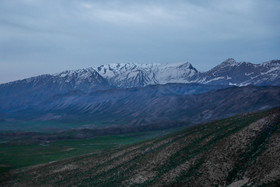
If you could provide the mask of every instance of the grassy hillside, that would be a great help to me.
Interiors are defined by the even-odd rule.
[[[67,185],[84,186],[82,185],[95,186],[219,186],[243,186],[278,186],[280,183],[280,146],[279,142],[280,132],[280,109],[276,109],[268,111],[241,115],[226,119],[200,125],[185,129],[178,132],[131,145],[107,150],[100,153],[93,153],[64,160],[13,171],[1,177],[2,185],[8,186],[13,184],[30,186],[35,185],[50,184],[56,186]]]
[[[86,139],[73,139],[53,141],[29,142],[27,138],[23,139],[9,141],[5,140],[0,141],[0,173],[6,172],[13,169],[34,165],[67,158],[93,152],[100,152],[105,150],[114,148],[142,141],[166,134],[175,130],[167,130],[147,132],[133,133],[117,135],[112,135],[100,136],[92,138]]]

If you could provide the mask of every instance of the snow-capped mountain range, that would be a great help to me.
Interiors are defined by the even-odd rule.
[[[198,72],[190,63],[186,62],[187,63],[177,63],[161,65],[162,64],[136,64],[132,63],[124,64],[115,64],[103,65],[96,68],[96,71],[103,77],[108,80],[109,84],[118,87],[142,87],[148,85],[160,84],[173,83],[189,83]]]
[[[80,87],[79,85],[87,83],[92,83],[96,87],[96,77],[99,83],[105,85],[107,80],[108,85],[106,86],[125,88],[136,87],[143,87],[149,85],[172,83],[195,83],[217,85],[228,85],[245,86],[250,84],[255,85],[280,85],[280,60],[273,60],[259,64],[255,64],[248,62],[236,62],[234,59],[230,58],[206,72],[200,72],[196,69],[188,62],[184,63],[158,64],[140,64],[130,63],[112,64],[102,65],[98,67],[72,71],[67,71],[52,75],[65,81],[66,83],[75,81],[75,87]],[[104,77],[105,81],[99,81]],[[97,73],[100,77],[96,75]]]
[[[273,60],[259,64],[255,64],[248,62],[236,62],[234,59],[230,58],[210,70],[206,72],[200,72],[189,63],[174,63],[162,65],[163,64],[143,64],[127,63],[102,65],[98,67],[77,70],[67,71],[51,75],[43,75],[39,76],[12,82],[0,85],[1,90],[8,88],[18,89],[35,88],[42,89],[47,88],[55,92],[63,90],[68,91],[76,89],[86,92],[99,89],[120,88],[143,87],[149,85],[173,83],[196,83],[212,85],[228,85],[245,86],[250,84],[255,85],[280,85],[280,60]]]

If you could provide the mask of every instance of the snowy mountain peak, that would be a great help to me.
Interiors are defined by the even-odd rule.
[[[197,74],[198,71],[188,62],[180,63],[156,64],[139,64],[135,63],[117,64],[109,64],[100,66],[95,68],[100,75],[109,80],[112,85],[119,87],[128,87],[143,86],[153,84],[161,84],[179,82],[189,82],[190,78]]]
[[[65,71],[51,75],[52,77],[52,82],[60,85],[63,86],[67,85],[75,89],[80,89],[84,91],[90,90],[93,88],[99,88],[108,87],[107,82],[95,69],[91,68],[85,68],[87,69],[69,70]]]
[[[233,66],[239,64],[234,60],[236,59],[230,58],[227,59],[220,64],[222,66]]]
[[[181,68],[186,69],[190,69],[196,71],[194,72],[199,72],[188,62],[183,62],[181,63],[171,63],[163,64],[159,66],[160,69],[171,68],[175,68],[179,69]]]
[[[219,65],[204,73],[201,73],[198,79],[199,83],[207,84],[224,85],[230,85],[243,86],[251,84],[254,85],[280,85],[280,60],[275,60],[271,61],[260,64],[255,64],[248,62],[237,62],[231,58],[223,62]]]
[[[71,79],[75,78],[76,79],[85,79],[94,78],[99,75],[98,74],[96,70],[92,68],[88,68],[86,69],[70,70],[64,71],[60,73],[54,74],[53,75],[53,76],[57,76],[61,78]]]

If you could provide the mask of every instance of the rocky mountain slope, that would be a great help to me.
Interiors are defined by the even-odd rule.
[[[258,87],[254,86],[240,87],[232,87],[224,89],[214,90],[208,92],[195,95],[172,93],[172,89],[167,86],[153,86],[142,88],[136,88],[111,91],[103,91],[91,94],[74,94],[58,96],[47,101],[39,106],[43,106],[40,111],[46,114],[50,113],[57,116],[61,116],[61,119],[76,118],[79,116],[85,119],[97,121],[104,121],[108,124],[121,125],[119,124],[134,125],[144,125],[161,122],[164,124],[171,121],[182,121],[190,123],[195,123],[232,115],[246,112],[253,111],[280,106],[280,87]],[[39,107],[34,108],[39,109]]]
[[[0,109],[7,110],[13,108],[17,109],[19,106],[23,107],[27,107],[35,103],[39,103],[48,98],[53,96],[53,95],[66,93],[76,89],[87,92],[111,88],[108,83],[108,81],[101,76],[93,69],[89,69],[87,70],[68,71],[53,75],[43,75],[26,79],[8,83],[0,85]]]
[[[4,175],[0,176],[1,186],[38,186],[42,185],[61,186],[66,186],[70,185],[79,186],[231,186],[266,186],[275,187],[280,185],[280,146],[279,142],[280,130],[280,114],[279,109],[269,111],[242,115],[226,119],[192,127],[179,132],[162,137],[124,147],[113,149],[105,152],[89,154],[60,161],[53,162],[19,170],[16,170]]]
[[[4,119],[40,121],[49,120],[65,122],[87,122],[91,124],[102,124],[112,126],[117,125],[124,126],[127,130],[131,126],[137,129],[137,126],[146,126],[151,129],[156,128],[163,128],[171,126],[175,126],[174,122],[176,121],[177,125],[188,125],[234,115],[246,112],[260,110],[280,106],[280,88],[271,86],[257,87],[259,86],[233,87],[219,89],[215,86],[207,86],[196,84],[168,84],[164,85],[149,86],[142,88],[115,89],[111,90],[97,91],[89,94],[76,91],[54,96],[36,105],[25,108],[18,108],[18,110],[6,112],[2,112],[1,116],[5,116]],[[197,93],[199,89],[201,94],[190,94],[193,90]]]
[[[48,93],[51,88],[47,90],[41,88],[31,93],[27,93],[25,94],[21,93],[21,90],[18,90],[18,94],[8,94],[0,98],[1,103],[0,108],[0,112],[7,113],[13,113],[28,109],[37,109],[46,111],[48,106],[50,110],[56,102],[60,102],[61,106],[68,106],[73,104],[73,107],[77,102],[79,103],[90,100],[86,105],[99,104],[105,102],[115,102],[115,100],[125,100],[125,96],[134,101],[138,97],[145,97],[145,98],[154,96],[167,95],[173,96],[186,95],[204,93],[208,91],[225,88],[228,86],[218,85],[187,84],[167,84],[165,85],[158,85],[150,86],[143,88],[115,88],[100,90],[96,90],[89,93],[81,90],[74,89],[67,92],[63,92],[59,93],[59,90],[54,90],[53,93]],[[60,101],[64,102],[63,105]]]
[[[236,62],[234,59],[230,58],[208,71],[199,75],[196,81],[197,82],[205,84],[213,84],[230,85],[243,86],[251,84],[252,85],[280,85],[280,60],[274,60],[260,64],[254,64],[247,62]]]

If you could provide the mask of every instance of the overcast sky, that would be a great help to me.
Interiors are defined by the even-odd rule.
[[[224,1],[216,0],[157,0],[33,0],[0,0],[0,83],[42,74],[59,72],[64,70],[85,68],[110,63],[155,63],[190,62],[197,70],[205,71],[230,57],[234,58],[238,61],[247,61],[258,63],[274,59],[280,59],[280,0],[228,0]]]

